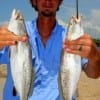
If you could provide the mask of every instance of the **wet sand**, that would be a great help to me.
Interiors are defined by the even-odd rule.
[[[84,73],[85,72],[82,72],[81,77],[80,79],[78,88],[79,96],[77,100],[100,100],[100,78],[98,79],[91,79],[87,77]],[[6,69],[5,65],[2,65],[2,67],[0,67],[0,100],[2,100],[2,96],[4,84],[6,79]]]

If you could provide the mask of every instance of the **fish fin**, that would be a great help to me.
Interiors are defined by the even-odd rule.
[[[30,87],[28,95],[29,97],[32,96],[34,84],[34,78],[35,80],[34,72],[34,68],[32,66],[32,74]]]

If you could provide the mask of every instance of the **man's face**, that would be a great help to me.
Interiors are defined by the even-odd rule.
[[[36,0],[36,4],[39,14],[43,14],[41,15],[48,17],[56,14],[57,9],[58,9],[61,2],[60,0]]]

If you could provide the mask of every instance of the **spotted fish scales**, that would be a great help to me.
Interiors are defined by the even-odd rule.
[[[34,71],[32,65],[32,54],[31,47],[29,41],[24,42],[18,41],[16,45],[10,47],[10,56],[11,72],[14,84],[15,90],[16,88],[17,93],[20,98],[20,100],[28,100],[28,97],[32,91],[31,87],[32,87],[34,76]],[[24,36],[28,34],[27,33],[24,22],[24,18],[21,13],[21,12],[14,9],[12,13],[12,15],[8,26],[8,30],[12,32],[16,35]]]
[[[72,100],[73,96],[75,96],[75,94],[77,87],[81,72],[81,57],[78,55],[73,54],[69,53],[65,52],[67,51],[62,50],[62,55],[61,64],[59,76],[59,89],[62,100]],[[72,17],[70,20],[68,27],[67,35],[67,39],[70,40],[68,41],[75,40],[81,37],[84,33],[81,21],[81,17],[75,18],[77,17]]]

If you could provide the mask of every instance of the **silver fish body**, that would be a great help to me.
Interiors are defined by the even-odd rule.
[[[62,54],[61,63],[59,77],[59,89],[62,100],[72,100],[73,96],[75,96],[75,94],[77,87],[81,72],[81,57],[78,55],[71,54],[66,52],[67,51],[62,50]],[[82,36],[84,32],[83,33],[83,29],[81,23],[81,17],[78,18],[80,19],[78,19],[74,17],[73,16],[70,20],[68,28],[67,37],[67,38],[69,41],[78,39],[78,38]]]
[[[32,52],[31,47],[29,41],[24,42],[18,41],[16,45],[10,47],[10,56],[11,72],[15,88],[19,97],[20,97],[20,100],[28,100],[28,96],[30,95],[31,90],[32,91],[31,87],[32,88],[34,77],[34,71],[32,65]],[[16,35],[25,36],[26,34],[24,33],[27,33],[24,22],[24,19],[21,13],[22,12],[19,12],[14,9],[12,13],[12,15],[8,26],[8,30],[12,32]]]

